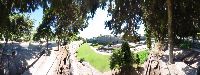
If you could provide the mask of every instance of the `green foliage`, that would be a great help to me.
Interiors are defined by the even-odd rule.
[[[112,44],[112,42],[110,42],[109,41],[108,46],[111,46]]]
[[[138,52],[135,54],[134,55],[135,60],[136,58],[136,62],[139,62],[139,64],[143,64],[148,58],[149,52],[147,50],[143,50],[143,51]]]
[[[46,40],[53,39],[55,37],[52,28],[51,30],[51,26],[53,26],[53,22],[50,20],[54,20],[55,19],[53,15],[52,17],[51,11],[52,13],[52,10],[46,10],[44,14],[42,23],[41,23],[37,29],[37,32],[34,34],[33,39],[34,41],[38,41],[42,38],[48,39]]]
[[[145,1],[140,4],[142,4],[142,8],[141,8],[143,11],[144,12],[142,17],[144,18],[145,28],[147,40],[148,49],[149,48],[151,47],[151,39],[152,37],[155,38],[156,43],[158,41],[163,41],[164,39],[165,36],[166,38],[167,30],[167,20],[166,1],[164,0],[161,1],[157,0],[153,1],[147,0],[149,1]]]
[[[103,46],[104,45],[100,45],[97,43],[93,43],[89,46],[93,46],[94,48],[98,48]]]
[[[100,42],[98,44],[105,46],[110,44],[108,43],[110,42]]]
[[[3,47],[3,44],[0,44],[0,49],[4,48]]]
[[[100,44],[96,43],[92,43],[91,46],[98,46]]]
[[[80,58],[79,62],[81,63],[86,60],[84,58]]]
[[[141,24],[142,19],[141,16],[142,18],[141,3],[143,1],[139,0],[109,0],[108,9],[109,7],[108,12],[110,16],[111,14],[112,19],[105,22],[107,28],[108,26],[109,28],[109,30],[113,30],[113,34],[121,34],[123,31],[125,34],[125,36],[137,36],[137,31],[136,33],[137,27],[137,26]],[[136,39],[135,37],[134,39]]]
[[[133,63],[133,59],[131,55],[131,52],[128,42],[123,42],[122,45],[121,50],[122,48],[123,56],[122,58],[124,62],[125,63],[121,66],[132,65]]]
[[[9,20],[10,22],[9,16],[16,13],[23,13],[30,12],[28,13],[35,11],[40,5],[43,9],[44,13],[42,25],[42,26],[44,26],[39,28],[43,28],[38,30],[41,30],[45,28],[48,30],[49,28],[47,27],[51,27],[55,28],[55,31],[56,35],[59,39],[63,39],[68,36],[71,37],[71,36],[67,34],[72,33],[73,33],[77,34],[79,31],[79,29],[82,30],[87,27],[88,22],[86,21],[90,20],[88,19],[94,17],[95,12],[98,7],[101,7],[106,6],[106,1],[108,0],[100,0],[102,1],[96,0],[85,0],[87,1],[81,0],[65,0],[61,1],[49,0],[42,0],[36,1],[38,0],[17,1],[9,0],[11,1],[5,0],[1,0],[0,3],[0,7],[1,11],[0,14],[3,16],[0,16],[0,28],[4,28],[5,29],[0,29],[0,35],[4,35],[7,39],[8,38],[12,37],[12,34],[7,30],[11,30],[10,27],[14,27],[15,26],[11,26]],[[45,38],[43,37],[48,35],[43,35],[37,34],[36,36],[35,34],[34,40],[39,40],[39,38]],[[49,25],[51,22],[51,25],[49,26],[45,26],[43,25]],[[15,38],[18,38],[18,34],[17,37]],[[8,34],[3,34],[6,33]]]
[[[133,62],[134,62],[132,54],[130,50],[130,48],[128,42],[123,42],[122,45],[121,49],[118,49],[114,50],[112,55],[110,59],[110,68],[113,69],[117,69],[115,68],[119,69],[123,69],[121,68],[124,67],[132,66]]]
[[[21,39],[17,39],[14,41],[18,42],[22,42],[24,40]]]
[[[88,42],[87,41],[86,39],[83,39],[83,44]]]
[[[191,42],[189,41],[182,41],[179,46],[181,46],[179,47],[183,49],[187,49],[191,48]]]
[[[112,43],[108,42],[102,42],[92,41],[92,46],[103,45],[103,46],[110,45],[111,47]]]
[[[5,30],[1,31],[0,32],[2,35],[3,33],[3,36],[7,39],[15,41],[18,39],[23,38],[25,38],[28,40],[30,39],[26,38],[27,37],[27,36],[31,34],[31,32],[33,25],[33,21],[26,16],[22,14],[13,14],[9,16],[9,20],[10,20],[8,25],[6,25],[3,29]]]
[[[117,50],[113,50],[113,53],[110,59],[110,68],[113,69],[117,68],[118,70],[122,65],[122,61],[123,63],[122,58],[122,56],[123,52],[122,54],[121,49],[115,49]]]
[[[152,37],[151,34],[152,34],[150,29],[148,28],[150,27],[146,27],[149,25],[144,25],[146,26],[145,30],[145,34],[146,40],[145,40],[147,44],[147,48],[151,49],[151,43],[152,45],[151,38]]]

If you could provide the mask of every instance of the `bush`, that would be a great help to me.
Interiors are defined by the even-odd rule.
[[[122,45],[121,49],[117,49],[113,51],[113,55],[112,53],[110,60],[111,58],[110,65],[111,70],[112,69],[117,69],[115,68],[119,69],[122,69],[124,67],[128,67],[132,66],[133,62],[133,59],[131,51],[128,43],[127,42],[123,42]]]
[[[191,43],[188,41],[182,41],[180,45],[180,48],[184,49],[188,49],[191,48]]]
[[[200,67],[199,65],[196,71],[196,75],[200,75]]]
[[[0,49],[3,48],[3,44],[0,44]]]
[[[14,41],[18,42],[22,42],[24,40],[21,39],[17,39]]]
[[[108,45],[110,48],[112,44],[112,42],[109,42]]]
[[[108,45],[109,42],[99,42],[97,43],[104,46]]]
[[[136,64],[140,63],[138,64],[143,64],[148,58],[149,52],[146,50],[142,51],[141,51],[135,54],[134,58],[137,60],[135,61],[139,63]]]
[[[91,46],[98,46],[98,43],[92,43]]]
[[[78,61],[81,63],[86,60],[83,58],[82,58]]]
[[[87,40],[83,39],[83,44],[88,42],[87,41]]]
[[[122,53],[121,49],[116,49],[115,51],[114,49],[112,56],[110,58],[110,67],[111,69],[115,69],[115,68],[119,69],[122,63]]]

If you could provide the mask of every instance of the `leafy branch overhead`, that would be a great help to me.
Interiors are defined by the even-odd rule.
[[[22,37],[26,37],[27,41],[28,40],[32,39],[25,36],[29,36],[31,33],[33,25],[33,21],[30,19],[28,18],[30,17],[25,17],[25,15],[21,14],[13,14],[9,16],[9,20],[7,24],[8,25],[4,25],[2,30],[4,30],[0,32],[6,39],[15,40],[16,42],[16,40],[21,38]]]

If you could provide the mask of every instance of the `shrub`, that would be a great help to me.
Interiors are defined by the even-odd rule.
[[[3,44],[0,44],[0,48],[3,48]]]
[[[112,53],[110,60],[111,58],[110,65],[111,70],[112,69],[117,69],[115,68],[119,69],[122,69],[124,67],[128,67],[132,66],[133,62],[133,59],[131,51],[128,43],[127,42],[123,42],[121,48],[122,49],[117,49],[113,51],[113,55]]]
[[[113,52],[112,56],[110,58],[110,67],[111,69],[115,69],[115,68],[119,69],[122,64],[122,53],[121,49],[115,49]]]
[[[16,39],[16,42],[22,42],[24,40],[20,39]]]
[[[86,60],[83,58],[82,58],[78,61],[81,63]]]
[[[135,61],[139,63],[136,64],[140,63],[138,64],[143,64],[148,58],[149,52],[146,50],[142,51],[141,51],[135,54],[134,58],[137,60]]]
[[[200,67],[199,65],[196,71],[196,75],[200,75]]]
[[[112,42],[109,42],[108,45],[110,48],[112,44]]]
[[[140,59],[138,54],[132,54],[134,59],[136,60],[134,60],[136,64],[140,64]]]
[[[87,43],[87,40],[83,39],[83,43],[81,44]]]
[[[180,45],[180,48],[184,49],[188,49],[191,48],[191,43],[188,41],[182,41]]]
[[[98,46],[98,43],[92,43],[91,46]]]

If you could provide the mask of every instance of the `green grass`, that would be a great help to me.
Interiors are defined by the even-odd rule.
[[[108,55],[104,55],[98,54],[92,50],[88,44],[86,43],[82,45],[81,46],[78,50],[77,57],[79,60],[82,59],[83,59],[88,62],[91,64],[89,65],[91,65],[95,68],[101,72],[109,71],[110,70],[109,66],[110,67],[109,63],[110,65],[110,59],[109,61],[110,56]]]
[[[135,53],[138,54],[140,60],[139,63],[142,64],[148,59],[149,52],[147,51],[149,50],[145,50]]]

